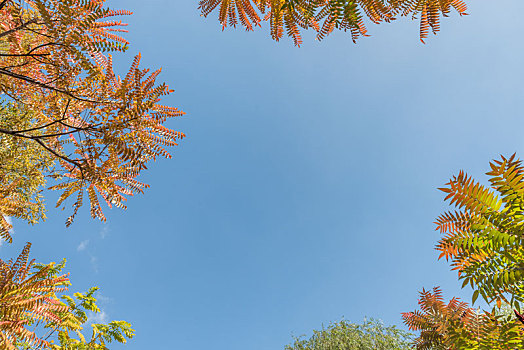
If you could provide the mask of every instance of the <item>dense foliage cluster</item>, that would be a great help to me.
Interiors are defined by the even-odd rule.
[[[295,338],[294,343],[286,346],[284,350],[358,350],[362,349],[389,350],[406,350],[411,348],[411,334],[401,330],[394,326],[386,326],[378,320],[370,319],[361,324],[357,324],[351,323],[345,320],[330,324],[327,328],[323,328],[319,331],[314,331],[314,333],[309,339]]]
[[[46,348],[60,350],[108,349],[105,344],[114,341],[125,343],[127,339],[133,337],[134,332],[126,321],[113,321],[108,324],[93,324],[91,338],[87,341],[82,333],[83,327],[88,321],[86,311],[100,312],[94,296],[97,288],[91,288],[86,294],[80,293],[75,293],[73,298],[62,294],[70,284],[66,275],[60,273],[66,262],[58,264],[35,264],[34,260],[28,261],[30,245],[28,243],[16,260],[4,261],[0,259],[0,349],[29,349]]]
[[[157,157],[171,157],[167,150],[186,135],[165,127],[167,119],[183,115],[179,109],[160,104],[160,99],[172,92],[165,83],[155,83],[160,71],[140,68],[141,55],[135,57],[126,75],[120,77],[114,72],[111,52],[124,52],[129,44],[121,35],[126,25],[119,18],[132,12],[105,8],[103,0],[0,0],[0,240],[11,242],[11,216],[33,224],[45,218],[43,191],[49,178],[53,183],[49,189],[61,191],[57,207],[72,199],[73,214],[65,222],[70,225],[87,195],[92,218],[105,219],[101,203],[124,208],[127,196],[142,192],[146,186],[136,178]],[[490,187],[482,185],[463,172],[452,178],[442,190],[456,210],[444,213],[437,220],[437,228],[445,236],[436,244],[441,258],[448,260],[462,282],[473,289],[473,304],[480,295],[493,308],[488,311],[473,308],[454,297],[446,304],[439,288],[420,292],[419,310],[403,313],[404,322],[412,330],[421,332],[416,339],[395,327],[371,320],[361,325],[341,321],[315,332],[310,339],[298,338],[286,350],[399,349],[517,349],[524,348],[524,317],[520,313],[524,299],[524,240],[524,166],[514,155],[490,162]],[[86,337],[87,312],[101,312],[96,304],[96,288],[66,296],[69,280],[62,272],[65,263],[37,264],[29,260],[29,242],[16,260],[0,260],[0,349],[105,349],[113,341],[124,343],[135,334],[126,321],[113,321],[107,324],[91,324],[91,335]],[[420,19],[420,40],[440,31],[440,20],[454,11],[466,15],[467,5],[460,0],[201,0],[198,7],[204,17],[216,12],[223,27],[240,25],[249,31],[268,20],[272,39],[279,40],[287,33],[298,47],[302,42],[301,29],[312,29],[320,41],[336,29],[350,32],[353,41],[367,35],[366,20],[374,23],[389,22],[403,16]]]
[[[431,291],[421,290],[419,302],[420,309],[413,312],[403,313],[403,317],[405,322],[411,330],[420,331],[420,336],[415,339],[414,345],[418,350],[443,349],[476,349],[481,350],[498,349],[502,350],[520,348],[524,347],[524,331],[521,324],[514,316],[509,307],[495,312],[482,311],[469,307],[467,303],[461,301],[457,298],[453,298],[446,304],[442,295],[442,291],[437,287]]]
[[[446,236],[438,242],[436,249],[441,252],[440,256],[450,260],[453,267],[459,274],[459,279],[463,280],[463,286],[470,285],[474,290],[474,300],[480,295],[488,302],[495,302],[500,307],[502,301],[520,310],[520,305],[524,300],[524,252],[522,248],[524,241],[522,234],[524,230],[524,169],[521,162],[514,155],[508,158],[503,157],[490,163],[491,171],[487,173],[492,188],[485,187],[463,172],[451,179],[447,187],[442,189],[447,194],[446,198],[461,211],[446,212],[437,219],[437,228]]]
[[[403,16],[420,17],[420,39],[422,43],[427,38],[430,30],[436,34],[440,29],[440,21],[442,16],[447,17],[453,8],[461,15],[466,15],[467,5],[461,0],[362,0],[358,1],[350,0],[247,0],[243,1],[221,0],[201,0],[199,4],[203,16],[207,16],[214,11],[218,11],[218,18],[223,27],[241,25],[247,30],[252,30],[263,21],[269,21],[271,35],[274,40],[280,40],[283,36],[285,31],[288,36],[293,38],[295,45],[300,46],[302,42],[301,29],[311,29],[315,31],[317,40],[321,40],[336,29],[349,31],[354,42],[361,36],[368,36],[364,18],[374,23],[389,22]]]
[[[459,279],[463,281],[462,287],[470,286],[473,290],[473,304],[480,295],[493,309],[486,311],[475,310],[455,298],[445,305],[440,289],[434,287],[433,292],[423,290],[419,299],[420,311],[403,313],[404,322],[413,330],[422,331],[415,342],[417,349],[517,349],[524,348],[524,319],[520,313],[524,295],[522,287],[524,279],[522,272],[524,264],[524,254],[522,236],[524,224],[523,208],[524,200],[524,170],[521,161],[513,156],[503,157],[490,163],[491,171],[488,172],[490,187],[484,186],[462,171],[451,179],[442,190],[446,195],[445,200],[449,200],[458,210],[447,212],[439,216],[436,222],[437,228],[444,236],[437,244],[436,248],[440,253],[439,257],[451,261],[452,269],[457,271]]]
[[[141,191],[147,186],[136,179],[149,161],[162,157],[171,157],[166,148],[185,136],[164,126],[165,120],[184,114],[176,108],[159,104],[160,98],[172,92],[166,84],[155,83],[160,70],[151,71],[139,67],[140,55],[135,57],[127,74],[123,78],[114,73],[111,55],[105,52],[124,52],[127,48],[128,42],[119,36],[125,25],[116,17],[132,14],[124,10],[111,10],[104,7],[104,0],[0,0],[0,237],[7,242],[12,242],[10,217],[15,217],[33,224],[46,217],[42,191],[50,178],[53,184],[50,188],[61,191],[57,207],[74,195],[73,212],[65,224],[70,225],[87,195],[92,217],[106,220],[99,202],[104,201],[110,206],[124,207],[125,197]],[[0,261],[0,349],[107,349],[107,343],[113,341],[124,342],[135,334],[126,321],[114,321],[107,324],[92,324],[92,337],[86,338],[83,332],[88,322],[86,311],[99,312],[93,288],[87,294],[75,293],[73,298],[64,294],[69,284],[67,277],[59,274],[64,264],[36,264],[28,259],[30,243],[16,261]]]
[[[26,327],[36,322],[41,322],[52,324],[60,321],[59,314],[67,311],[67,307],[60,304],[55,297],[56,293],[64,291],[69,282],[66,276],[49,276],[52,265],[45,266],[32,274],[33,262],[28,262],[30,244],[27,244],[22,252],[16,260],[4,261],[0,260],[0,311],[0,348],[15,349],[14,345],[20,342],[24,342],[31,346],[46,346],[50,344],[44,339],[40,338]]]
[[[5,112],[0,125],[0,142],[7,146],[0,154],[0,161],[8,166],[0,168],[0,179],[7,187],[15,182],[10,207],[1,208],[3,215],[13,216],[35,222],[42,214],[42,204],[36,190],[44,183],[44,173],[59,181],[51,188],[62,191],[57,206],[74,195],[73,213],[68,219],[67,224],[71,223],[86,195],[89,199],[92,217],[106,220],[99,201],[104,200],[108,206],[124,207],[125,197],[141,191],[147,186],[136,179],[148,162],[159,157],[171,157],[164,147],[173,145],[185,135],[163,126],[167,119],[184,114],[176,108],[158,104],[161,97],[171,92],[167,85],[154,83],[161,70],[151,71],[139,68],[140,56],[135,57],[127,74],[121,78],[114,73],[111,56],[103,53],[109,51],[125,51],[129,43],[118,35],[126,25],[113,17],[129,15],[130,11],[115,11],[103,7],[104,1],[63,0],[1,1],[0,12],[0,104]],[[0,221],[0,235],[10,241],[9,228],[3,217]],[[9,152],[14,146],[18,151],[17,158],[27,159],[26,164],[11,165],[15,160]]]

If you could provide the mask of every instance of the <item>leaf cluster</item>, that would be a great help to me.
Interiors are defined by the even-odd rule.
[[[440,29],[440,23],[441,17],[447,17],[453,8],[461,15],[466,15],[467,5],[461,0],[245,0],[241,1],[231,0],[200,0],[199,7],[203,16],[207,16],[214,11],[218,11],[218,18],[223,27],[241,25],[247,30],[252,30],[263,21],[269,21],[271,35],[274,40],[280,40],[286,31],[287,36],[292,37],[295,45],[300,46],[302,42],[301,29],[312,29],[317,33],[316,38],[321,41],[335,29],[349,31],[354,42],[361,36],[368,36],[364,19],[374,23],[389,22],[403,16],[410,16],[414,19],[420,17],[420,39],[423,43],[430,30],[436,34]]]
[[[482,311],[470,307],[467,303],[461,301],[457,298],[453,298],[445,304],[440,288],[436,287],[431,291],[421,290],[419,301],[420,310],[401,314],[405,323],[412,331],[420,331],[420,335],[414,340],[414,345],[417,350],[428,350],[433,349],[452,350],[467,349],[486,350],[497,349],[504,350],[524,348],[524,331],[521,324],[511,313]]]
[[[404,321],[411,330],[417,330],[421,332],[415,343],[417,349],[524,349],[524,318],[520,313],[524,295],[523,283],[524,259],[523,241],[524,223],[524,169],[521,161],[514,156],[502,157],[490,163],[489,186],[484,186],[462,170],[457,176],[453,176],[442,190],[446,195],[445,199],[457,209],[446,212],[439,216],[436,222],[437,228],[443,235],[435,249],[440,252],[439,259],[444,258],[451,263],[452,269],[457,271],[463,288],[469,285],[473,290],[472,302],[475,303],[480,295],[493,308],[489,311],[474,310],[465,303],[456,298],[444,304],[441,289],[435,288],[431,291],[422,290],[419,301],[420,310],[403,314]]]
[[[67,306],[57,300],[56,293],[64,291],[69,284],[67,277],[50,272],[54,265],[44,266],[33,271],[34,261],[28,261],[30,246],[29,242],[16,260],[4,261],[0,259],[0,349],[16,349],[15,345],[22,341],[32,347],[39,347],[50,346],[45,339],[38,337],[34,331],[28,329],[28,326],[42,324],[52,324],[60,322],[60,314],[67,312]]]
[[[4,198],[15,198],[21,204],[6,210],[0,202],[0,224],[2,237],[10,241],[9,228],[5,216],[14,216],[33,222],[43,217],[43,204],[38,192],[45,183],[44,175],[54,179],[52,189],[62,191],[56,207],[62,206],[68,198],[72,198],[73,213],[65,223],[70,225],[85,200],[89,201],[91,217],[106,220],[100,203],[124,208],[126,197],[142,192],[148,186],[136,179],[141,171],[147,168],[147,163],[159,157],[171,157],[167,150],[186,135],[163,126],[167,119],[183,115],[177,108],[159,104],[160,99],[172,92],[166,84],[155,82],[161,70],[152,71],[139,67],[141,55],[135,57],[127,74],[123,78],[114,73],[110,51],[126,51],[128,42],[119,35],[126,24],[113,17],[132,14],[128,11],[105,9],[103,0],[0,0],[0,103],[5,107],[0,122],[0,148],[0,163],[5,152],[19,169],[13,174],[9,167],[0,168],[0,180],[8,184],[18,181]],[[25,168],[19,159],[27,159]],[[35,203],[31,210],[28,203]]]
[[[134,331],[129,323],[122,321],[112,321],[107,324],[90,324],[88,317],[88,312],[95,314],[100,312],[95,295],[97,287],[90,288],[86,293],[74,293],[73,297],[63,294],[70,285],[69,278],[61,272],[65,265],[65,259],[59,264],[37,264],[32,260],[28,260],[31,244],[28,243],[16,260],[0,261],[0,349],[102,350],[106,350],[109,343],[114,342],[124,343],[134,336]],[[91,325],[91,337],[86,339],[83,333],[85,325]]]
[[[437,228],[444,236],[435,247],[440,253],[439,258],[446,258],[458,273],[459,279],[463,281],[463,287],[469,285],[474,289],[473,302],[480,296],[488,303],[495,302],[498,307],[505,303],[519,310],[524,299],[524,252],[523,248],[524,218],[524,169],[521,162],[513,154],[510,158],[503,157],[490,163],[491,171],[488,172],[490,187],[483,186],[462,171],[448,182],[447,187],[440,189],[447,194],[446,199],[459,210],[444,213],[436,220]]]
[[[0,133],[0,212],[10,217],[15,217],[33,224],[37,223],[40,219],[45,219],[44,203],[41,188],[46,184],[44,173],[52,173],[54,160],[48,153],[42,152],[39,145],[26,139]],[[0,104],[0,125],[7,128],[21,128],[26,129],[30,127],[34,121],[31,114],[24,110],[23,105],[12,103]],[[0,217],[0,235],[4,240],[11,241],[9,230],[11,226],[4,217]]]
[[[113,342],[126,343],[128,339],[132,338],[135,334],[130,324],[125,321],[112,321],[107,324],[91,324],[92,331],[91,337],[87,339],[82,332],[86,324],[89,324],[88,312],[99,314],[100,310],[96,302],[95,292],[98,290],[97,286],[89,289],[86,293],[74,293],[74,298],[66,295],[60,297],[68,307],[68,312],[62,315],[61,322],[55,326],[57,334],[56,341],[51,346],[52,349],[59,350],[63,349],[80,350],[106,350],[108,344]]]
[[[343,320],[339,322],[332,323],[326,328],[323,327],[320,331],[315,330],[312,336],[308,339],[301,337],[295,338],[294,343],[286,346],[284,350],[365,350],[369,349],[384,350],[405,350],[410,349],[411,338],[411,334],[403,331],[394,326],[385,326],[382,322],[372,319],[368,319],[362,324],[356,324]]]

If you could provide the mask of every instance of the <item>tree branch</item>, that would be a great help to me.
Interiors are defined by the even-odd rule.
[[[30,24],[37,23],[37,19],[35,18],[31,20],[28,20],[30,21],[24,23],[19,26],[9,30],[0,33],[0,38],[5,36],[22,29],[28,25]],[[5,1],[0,5],[5,5],[6,1]]]
[[[36,57],[47,56],[51,55],[49,53],[37,54],[32,54],[28,53],[24,54],[6,54],[0,53],[0,57]]]
[[[57,157],[71,164],[72,164],[78,168],[82,176],[82,178],[84,178],[83,169],[79,162],[71,159],[56,152],[56,151],[49,147],[42,141],[38,139],[34,139],[36,142],[48,151]]]
[[[61,93],[74,99],[86,102],[96,103],[96,101],[91,100],[79,97],[68,91],[51,86],[29,77],[15,73],[3,68],[0,68],[0,73],[17,79],[22,80],[27,82],[41,87],[50,90]]]
[[[54,134],[38,136],[34,136],[22,134],[16,131],[8,130],[9,129],[0,128],[0,133],[12,135],[16,137],[20,137],[33,140],[34,141],[51,153],[56,157],[61,159],[77,167],[80,171],[83,177],[84,177],[82,165],[77,161],[69,158],[60,154],[44,143],[40,138],[46,137],[61,136],[58,134]],[[74,132],[78,132],[78,130],[68,132],[62,134],[64,135],[69,134]]]

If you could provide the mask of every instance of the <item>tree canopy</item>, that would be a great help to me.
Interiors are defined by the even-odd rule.
[[[166,84],[155,84],[160,71],[139,68],[140,55],[135,57],[127,74],[123,78],[114,73],[111,55],[103,54],[110,51],[123,52],[129,43],[119,35],[126,24],[112,18],[132,14],[124,10],[111,10],[103,6],[104,1],[63,0],[1,1],[0,10],[0,103],[6,122],[0,125],[0,141],[8,147],[3,148],[0,161],[9,166],[0,168],[0,179],[11,192],[3,197],[8,199],[0,205],[2,216],[8,215],[35,222],[42,217],[42,202],[38,190],[45,182],[44,176],[54,178],[54,185],[50,188],[62,191],[57,207],[74,195],[73,212],[66,222],[69,226],[83,202],[85,193],[88,197],[92,217],[105,220],[100,201],[105,201],[108,206],[125,207],[124,202],[127,196],[142,192],[147,185],[136,179],[148,162],[159,157],[171,157],[164,147],[176,145],[178,140],[186,135],[163,126],[165,120],[184,114],[176,108],[159,104],[160,98],[172,92]],[[10,240],[9,226],[1,217],[0,234],[5,240]]]
[[[295,338],[294,342],[286,346],[284,350],[363,350],[367,349],[384,350],[405,350],[410,349],[411,335],[395,326],[386,326],[380,321],[374,319],[370,319],[361,324],[351,323],[345,320],[338,322],[332,323],[326,328],[319,330],[315,330],[310,338],[306,339],[302,337]]]
[[[250,31],[265,21],[269,21],[271,37],[278,41],[284,36],[284,32],[293,39],[295,45],[299,47],[302,43],[301,29],[316,31],[316,39],[322,40],[336,29],[349,32],[354,43],[360,36],[368,36],[365,19],[373,23],[390,22],[400,17],[420,18],[420,30],[419,35],[422,42],[427,38],[430,30],[435,34],[440,30],[441,17],[448,17],[453,9],[461,15],[465,15],[467,10],[466,2],[459,0],[365,0],[360,1],[346,0],[250,0],[242,1],[220,0],[200,0],[199,7],[203,16],[207,16],[216,11],[218,15],[218,19],[223,28],[239,25]]]
[[[125,52],[129,43],[119,35],[126,24],[115,18],[132,14],[125,10],[112,10],[104,7],[104,0],[2,0],[0,4],[0,238],[11,243],[9,217],[15,217],[33,224],[46,217],[43,190],[49,180],[52,189],[61,191],[57,208],[74,195],[73,212],[65,224],[70,225],[87,195],[92,217],[105,220],[101,205],[101,199],[109,206],[125,207],[126,196],[142,192],[147,185],[137,180],[137,176],[147,167],[147,163],[159,157],[171,157],[166,149],[185,136],[164,126],[165,120],[184,114],[176,108],[159,104],[160,98],[172,92],[166,84],[155,83],[161,69],[153,71],[139,67],[141,55],[135,56],[125,77],[118,76],[113,69],[112,56],[107,52]],[[36,264],[28,259],[30,247],[29,242],[16,260],[0,261],[0,349],[107,349],[107,342],[124,342],[135,334],[126,321],[113,321],[107,324],[92,324],[92,335],[86,338],[82,331],[88,323],[87,312],[99,312],[95,296],[96,288],[69,296],[64,294],[70,284],[67,275],[61,273],[64,263]]]
[[[500,308],[502,301],[520,310],[520,305],[524,300],[524,290],[522,284],[524,275],[522,270],[524,263],[522,233],[524,229],[524,217],[522,213],[524,206],[524,169],[521,161],[514,155],[490,162],[491,171],[487,172],[491,188],[485,187],[462,171],[448,182],[447,187],[440,189],[447,194],[446,199],[460,211],[443,213],[437,220],[437,229],[445,235],[438,243],[436,249],[441,252],[439,257],[451,260],[451,266],[457,271],[464,287],[469,284],[474,290],[473,303],[480,294],[487,303],[495,302]]]
[[[86,293],[76,293],[71,297],[64,293],[70,285],[67,275],[61,272],[65,265],[65,260],[58,264],[35,264],[34,260],[29,261],[29,252],[32,245],[28,243],[16,260],[4,261],[0,259],[0,349],[37,349],[44,348],[62,350],[108,349],[106,344],[115,341],[123,343],[134,336],[134,331],[129,323],[122,321],[113,321],[106,324],[91,324],[91,337],[86,339],[82,331],[88,324],[87,312],[96,313],[100,311],[96,303],[95,291],[99,288],[92,288]]]
[[[419,350],[442,349],[476,349],[480,350],[499,349],[503,350],[508,349],[520,348],[524,345],[522,323],[517,320],[509,307],[500,308],[495,312],[484,311],[472,308],[466,303],[457,298],[452,298],[446,305],[440,288],[436,287],[431,291],[421,290],[419,302],[420,310],[402,314],[404,321],[411,331],[420,331],[420,335],[414,341],[415,348]]]
[[[437,228],[444,236],[437,244],[436,248],[440,253],[439,257],[451,261],[452,270],[456,270],[463,287],[470,286],[473,290],[472,303],[480,296],[493,308],[488,311],[476,311],[455,297],[448,304],[444,303],[441,290],[435,287],[432,292],[423,290],[420,294],[419,303],[421,310],[403,314],[404,321],[410,329],[422,331],[415,342],[417,349],[449,348],[454,349],[507,349],[524,347],[522,340],[524,335],[524,319],[520,313],[524,295],[522,287],[523,277],[522,271],[523,265],[522,233],[524,220],[522,213],[524,200],[524,170],[521,161],[514,156],[503,157],[490,163],[491,170],[487,173],[491,187],[484,186],[463,171],[451,179],[442,190],[446,195],[446,199],[459,210],[445,212],[437,218]],[[514,308],[514,312],[500,312]]]
[[[115,74],[111,52],[125,52],[129,43],[121,36],[127,26],[119,18],[132,14],[126,10],[114,10],[104,7],[105,0],[0,0],[0,238],[12,242],[9,218],[15,217],[33,224],[45,219],[44,188],[61,191],[56,207],[63,207],[67,201],[72,202],[72,213],[65,222],[70,225],[85,201],[89,202],[91,217],[106,220],[101,204],[125,208],[126,197],[142,192],[148,185],[137,180],[142,170],[159,157],[171,158],[168,148],[186,136],[165,126],[166,120],[185,114],[177,108],[160,104],[161,98],[173,92],[166,84],[155,82],[161,71],[140,67],[141,55],[134,56],[126,75]],[[437,228],[444,236],[435,247],[458,273],[459,280],[473,289],[473,305],[480,295],[493,309],[481,312],[454,297],[446,304],[439,288],[420,291],[419,310],[402,314],[410,330],[421,332],[415,340],[406,332],[375,320],[355,324],[342,320],[316,332],[309,338],[297,337],[285,350],[368,349],[409,349],[413,343],[417,349],[504,349],[524,347],[521,306],[524,301],[523,279],[524,261],[522,233],[524,227],[524,166],[514,155],[493,161],[488,172],[490,187],[484,186],[462,171],[441,189],[456,210],[444,213],[436,220]],[[113,321],[107,324],[92,324],[90,337],[82,333],[88,322],[87,312],[99,312],[95,295],[97,288],[69,296],[65,294],[70,284],[67,274],[61,273],[65,263],[36,264],[28,259],[31,244],[27,244],[16,260],[0,260],[0,349],[107,349],[107,344],[113,341],[124,343],[135,335],[131,325],[124,321]],[[216,13],[222,28],[239,25],[250,31],[268,20],[271,37],[277,40],[289,35],[297,46],[302,45],[302,30],[313,30],[320,41],[336,29],[349,32],[353,41],[368,35],[367,23],[391,22],[403,16],[420,20],[420,40],[424,41],[431,31],[436,34],[440,29],[441,18],[454,12],[465,16],[468,6],[461,0],[252,0],[200,0],[199,8],[203,17]]]

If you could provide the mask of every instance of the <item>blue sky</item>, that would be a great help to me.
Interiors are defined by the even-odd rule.
[[[470,290],[462,289],[446,263],[436,261],[434,219],[447,207],[437,189],[462,168],[484,182],[489,161],[501,154],[522,154],[523,44],[522,1],[501,0],[496,3],[468,1],[470,16],[444,19],[441,33],[423,45],[418,40],[418,23],[403,19],[392,24],[368,26],[372,36],[353,44],[347,34],[335,33],[320,43],[307,33],[302,48],[295,48],[288,38],[278,43],[271,40],[266,26],[250,34],[240,29],[222,31],[215,17],[201,18],[195,1],[162,1],[108,0],[108,6],[135,11],[129,19],[131,50],[116,60],[123,74],[136,52],[142,52],[144,66],[163,67],[161,78],[177,91],[164,102],[181,108],[188,114],[168,124],[189,136],[173,151],[174,159],[157,161],[141,178],[152,186],[144,195],[130,199],[128,211],[105,210],[109,220],[105,225],[88,218],[88,207],[70,229],[63,226],[69,213],[53,210],[54,195],[49,196],[49,219],[33,228],[17,222],[14,245],[0,247],[3,258],[15,256],[27,240],[33,242],[32,257],[43,262],[67,259],[74,292],[98,285],[105,319],[124,319],[132,323],[138,334],[125,349],[259,350],[283,348],[296,335],[306,334],[342,317],[358,323],[366,316],[379,318],[390,324],[401,324],[400,312],[415,310],[418,290],[441,285],[447,297],[458,296],[470,301]]]

